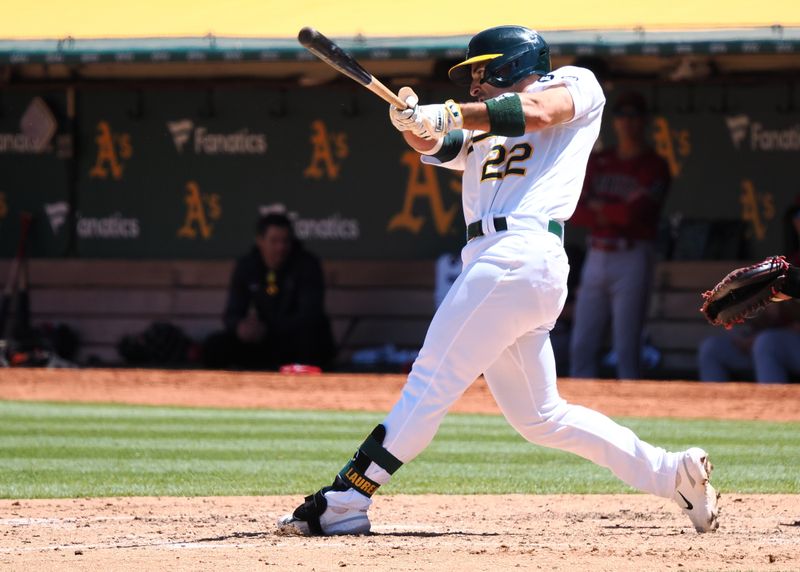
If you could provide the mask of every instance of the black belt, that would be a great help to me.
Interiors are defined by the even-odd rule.
[[[482,225],[482,221],[478,220],[467,225],[467,241],[484,235]],[[554,220],[549,220],[547,230],[561,239],[563,235],[562,225]],[[494,227],[496,231],[504,231],[508,229],[507,219],[504,217],[498,217],[493,219]]]

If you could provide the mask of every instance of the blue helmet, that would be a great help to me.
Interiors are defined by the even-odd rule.
[[[471,64],[479,62],[487,62],[482,81],[496,87],[505,88],[513,85],[520,80],[533,74],[546,75],[551,71],[549,46],[537,32],[521,26],[498,26],[479,32],[470,40],[465,60],[450,69],[448,73],[451,80],[458,85],[469,86],[471,82]]]

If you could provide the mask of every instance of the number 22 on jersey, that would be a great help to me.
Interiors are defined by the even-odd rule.
[[[516,144],[509,149],[504,145],[494,145],[489,151],[481,169],[481,182],[486,180],[493,179],[499,180],[512,175],[524,176],[527,169],[519,164],[530,158],[534,149],[530,144],[525,142]]]

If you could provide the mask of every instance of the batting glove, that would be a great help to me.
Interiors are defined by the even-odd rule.
[[[400,109],[393,105],[390,106],[389,113],[390,120],[395,128],[399,131],[409,131],[418,136],[426,139],[431,137],[427,133],[425,126],[421,120],[418,103],[419,98],[410,87],[402,87],[398,93],[398,97],[406,102],[408,108],[404,109]]]
[[[445,135],[451,131],[463,128],[463,116],[459,104],[452,100],[448,100],[443,104],[424,105],[418,107],[421,121],[424,126],[429,138],[435,140],[442,139]]]

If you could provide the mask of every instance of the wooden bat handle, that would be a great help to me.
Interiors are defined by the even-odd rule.
[[[409,106],[392,91],[372,75],[372,81],[368,84],[365,87],[389,103],[400,109],[405,110]]]

